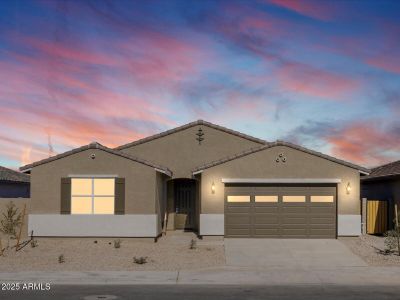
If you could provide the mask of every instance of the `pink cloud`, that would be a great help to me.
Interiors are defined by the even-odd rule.
[[[321,69],[315,68],[309,65],[291,62],[282,65],[277,68],[276,73],[280,86],[285,90],[296,93],[301,93],[309,96],[323,98],[327,98],[335,100],[341,100],[345,96],[357,89],[361,85],[357,80]]]
[[[332,146],[332,155],[362,164],[367,164],[370,166],[375,166],[398,158],[392,156],[394,152],[400,152],[400,135],[378,125],[383,123],[370,121],[369,123],[361,122],[356,122],[348,125],[338,132],[333,135],[326,138],[327,142]]]
[[[326,1],[318,1],[306,0],[302,1],[296,0],[267,0],[267,2],[284,8],[293,11],[302,15],[310,17],[321,20],[326,21],[333,19],[336,14],[336,10],[334,6]]]

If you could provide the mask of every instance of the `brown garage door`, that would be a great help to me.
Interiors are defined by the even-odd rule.
[[[277,238],[281,237],[288,238],[336,238],[336,186],[231,186],[227,185],[225,188],[225,237],[264,237]]]

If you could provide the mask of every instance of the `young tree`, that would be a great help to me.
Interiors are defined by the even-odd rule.
[[[12,201],[11,201],[7,204],[6,209],[6,213],[5,211],[2,215],[2,219],[0,222],[0,232],[1,232],[8,237],[8,243],[7,247],[9,246],[9,242],[10,238],[15,238],[16,236],[16,231],[19,226],[21,226],[22,220],[22,216],[18,209]]]

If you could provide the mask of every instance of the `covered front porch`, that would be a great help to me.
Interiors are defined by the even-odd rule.
[[[200,180],[191,178],[175,178],[167,181],[167,212],[166,227],[168,231],[175,230],[180,230],[198,232],[199,226],[200,198]]]

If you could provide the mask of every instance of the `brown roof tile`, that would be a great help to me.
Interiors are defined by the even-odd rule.
[[[263,145],[267,142],[266,141],[234,130],[202,120],[198,120],[172,129],[150,136],[130,143],[129,143],[116,147],[115,149],[119,150],[145,143],[166,136],[186,129],[195,126],[203,125],[206,126],[240,137]]]
[[[36,162],[20,167],[20,171],[27,171],[34,167],[47,163],[63,158],[76,153],[90,149],[99,149],[112,154],[129,159],[160,170],[164,172],[171,177],[172,173],[168,168],[155,164],[143,159],[138,158],[123,152],[106,147],[96,142],[94,142],[87,145],[77,148],[71,150]]]
[[[369,180],[378,179],[400,175],[400,160],[398,161],[392,162],[387,164],[376,167],[371,169],[371,173],[367,176],[363,176],[362,180]]]
[[[277,146],[286,146],[300,151],[320,157],[342,165],[367,173],[371,171],[368,169],[343,160],[338,159],[328,155],[312,150],[308,149],[304,147],[287,142],[281,141],[275,141],[277,142],[272,142],[260,147],[256,147],[242,152],[228,157],[205,164],[194,169],[193,172],[198,172],[203,170],[209,168],[225,163],[229,161],[249,155],[263,150]]]
[[[30,176],[26,174],[16,171],[0,166],[0,181],[20,182],[30,182]]]

